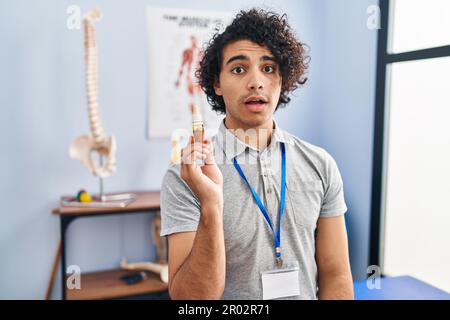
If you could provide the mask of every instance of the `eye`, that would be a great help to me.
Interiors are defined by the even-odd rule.
[[[275,69],[274,66],[270,65],[265,65],[267,66],[264,66],[263,70],[265,71],[263,72],[272,73],[276,70]]]
[[[239,74],[243,73],[244,71],[244,69],[242,67],[238,66],[232,69],[232,73]]]

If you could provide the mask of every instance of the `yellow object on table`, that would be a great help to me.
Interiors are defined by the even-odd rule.
[[[86,192],[84,192],[80,194],[80,202],[91,202],[92,200],[91,196]]]

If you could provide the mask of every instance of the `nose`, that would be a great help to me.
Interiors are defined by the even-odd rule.
[[[258,72],[254,72],[250,77],[248,84],[248,89],[251,90],[260,90],[264,88],[264,84],[262,80],[260,74],[259,76]]]

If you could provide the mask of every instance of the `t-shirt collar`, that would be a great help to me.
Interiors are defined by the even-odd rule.
[[[224,151],[227,158],[230,160],[238,156],[248,148],[258,151],[258,150],[251,146],[245,143],[239,139],[224,125],[225,119],[222,120],[220,124],[218,131],[218,140],[219,144]],[[274,118],[273,122],[274,124],[274,128],[272,133],[271,146],[276,146],[280,142],[287,144],[292,144],[292,141],[288,135],[284,131],[280,129],[277,123]]]

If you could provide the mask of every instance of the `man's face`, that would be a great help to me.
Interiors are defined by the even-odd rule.
[[[226,111],[227,125],[232,128],[241,128],[245,129],[266,126],[272,126],[272,116],[279,100],[282,81],[278,66],[273,55],[268,48],[259,45],[249,40],[239,40],[224,46],[222,54],[222,63],[219,81],[215,86],[215,90],[216,94],[223,97],[226,107]]]

